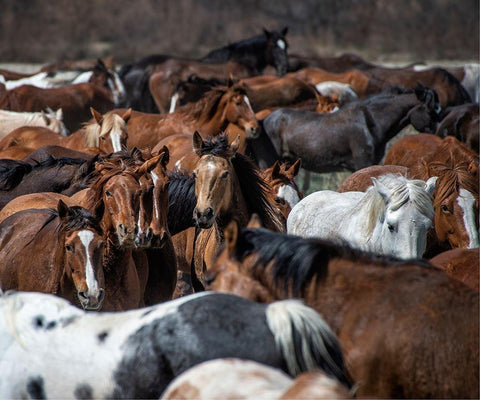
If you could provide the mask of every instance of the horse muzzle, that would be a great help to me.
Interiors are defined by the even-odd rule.
[[[94,295],[87,293],[89,292],[79,291],[77,294],[78,298],[83,309],[90,311],[97,311],[102,307],[105,296],[105,290],[101,289]]]
[[[193,216],[195,223],[199,228],[206,229],[210,228],[213,224],[215,219],[215,215],[213,209],[209,207],[203,211],[200,211],[197,209],[194,210],[194,216]]]
[[[118,239],[120,245],[123,246],[129,247],[130,246],[134,246],[136,241],[137,231],[138,229],[136,225],[132,227],[128,227],[121,223],[117,225],[117,227],[116,231]]]
[[[248,125],[245,127],[245,131],[247,138],[253,139],[257,139],[260,135],[260,126]]]

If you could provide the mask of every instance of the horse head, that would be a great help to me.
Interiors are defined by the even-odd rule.
[[[266,53],[265,55],[267,64],[274,66],[277,71],[278,75],[283,75],[287,72],[288,68],[288,57],[287,52],[288,44],[285,37],[288,31],[288,27],[285,27],[281,32],[273,31],[271,32],[263,28],[266,40]]]
[[[46,127],[64,136],[68,136],[68,131],[65,126],[63,122],[63,112],[61,107],[55,113],[50,107],[46,107],[46,111],[42,111],[42,116],[45,122]]]
[[[193,174],[195,178],[195,192],[197,199],[197,203],[193,215],[195,223],[201,228],[206,229],[212,226],[217,216],[230,209],[234,192],[234,187],[235,171],[231,162],[231,158],[235,155],[239,145],[239,137],[229,145],[225,139],[222,143],[221,155],[214,155],[220,153],[207,153],[205,143],[199,133],[195,132],[193,138],[193,149],[200,158],[196,165]]]
[[[127,127],[127,123],[132,113],[132,109],[128,109],[121,116],[113,112],[109,112],[103,115],[91,107],[90,110],[94,118],[93,122],[86,125],[85,138],[85,143],[86,147],[97,147],[104,154],[121,151],[126,145],[128,137]]]
[[[112,93],[113,99],[114,104],[117,105],[121,103],[125,100],[126,95],[126,91],[122,81],[118,75],[113,68],[109,69],[101,59],[98,59],[92,71],[92,74],[89,80],[89,82],[97,85],[103,87]]]
[[[440,107],[437,93],[432,89],[426,87],[420,84],[418,84],[414,91],[420,103],[409,111],[407,115],[408,120],[412,124],[414,128],[420,132],[435,133],[437,126],[441,119],[440,115],[441,113],[441,107]]]
[[[390,254],[398,258],[405,259],[421,258],[426,250],[427,231],[432,227],[434,212],[431,197],[434,190],[437,177],[430,178],[427,182],[420,180],[409,180],[401,176],[385,175],[377,179],[372,177],[374,186],[366,192],[374,190],[379,194],[384,202],[384,213],[380,221],[379,238],[382,254]]]
[[[225,95],[226,102],[224,114],[227,121],[232,124],[237,125],[244,130],[248,138],[258,138],[260,133],[259,124],[246,93],[246,89],[244,83],[235,83],[235,85],[231,79],[227,81],[228,88]]]
[[[162,247],[169,235],[167,214],[168,208],[168,185],[167,166],[169,159],[169,153],[168,149],[165,145],[157,154],[137,169],[140,176],[139,180],[142,188],[141,194],[137,236],[135,242],[137,247],[151,247],[158,248]]]
[[[104,242],[98,220],[98,216],[90,214],[86,209],[76,206],[69,207],[60,199],[57,206],[58,215],[60,219],[59,231],[63,234],[64,246],[64,275],[68,281],[73,282],[77,295],[79,301],[82,307],[87,310],[97,310],[101,308],[105,295],[105,285],[103,267]]]

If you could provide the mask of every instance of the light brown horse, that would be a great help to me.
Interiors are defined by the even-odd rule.
[[[36,291],[55,294],[65,298],[87,310],[97,310],[101,308],[105,297],[105,283],[103,265],[103,256],[104,242],[99,221],[99,208],[94,214],[79,206],[69,207],[60,200],[54,209],[28,209],[14,214],[0,224],[0,287],[4,290]]]
[[[466,249],[455,248],[441,253],[430,259],[431,263],[445,271],[450,276],[462,282],[476,291],[480,291],[479,280],[480,248]]]
[[[235,125],[244,130],[247,136],[255,137],[259,131],[258,122],[249,104],[244,88],[240,85],[229,82],[229,86],[216,87],[209,92],[198,102],[185,105],[179,108],[175,112],[168,114],[153,114],[133,112],[127,124],[129,137],[127,141],[128,147],[147,148],[153,149],[158,142],[169,135],[189,133],[197,131],[203,136],[217,135],[225,130],[230,123]],[[124,112],[118,109],[117,113]]]
[[[306,303],[320,312],[337,336],[344,352],[347,367],[354,381],[358,383],[357,397],[404,398],[477,398],[479,394],[479,294],[441,271],[424,262],[399,260],[362,253],[317,239],[305,239],[260,228],[253,229],[258,223],[250,224],[250,229],[240,229],[233,221],[225,230],[225,247],[205,277],[207,289],[233,293],[256,301],[267,302],[294,297],[304,299]]]
[[[85,124],[85,127],[68,136],[62,136],[46,128],[34,127],[22,127],[14,130],[0,141],[0,151],[4,151],[12,147],[21,147],[31,149],[31,151],[47,145],[57,145],[71,149],[84,151],[91,148],[96,149],[97,152],[105,154],[120,151],[126,144],[128,135],[126,125],[133,111],[129,109],[120,116],[112,112],[108,112],[103,115],[92,108],[90,110],[93,117],[92,121]]]
[[[433,197],[435,216],[434,226],[438,242],[442,245],[442,249],[432,250],[437,252],[451,248],[473,248],[479,246],[478,231],[479,200],[478,155],[462,144],[455,138],[451,136],[441,139],[433,135],[426,134],[408,135],[397,141],[388,152],[385,158],[385,163],[404,166],[409,168],[408,174],[410,178],[421,179],[425,180],[433,176],[438,176]]]

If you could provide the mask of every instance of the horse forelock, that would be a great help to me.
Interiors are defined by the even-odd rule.
[[[95,121],[91,122],[88,122],[84,124],[85,134],[85,147],[98,147],[99,145],[99,141],[101,126]]]
[[[386,209],[386,204],[383,198],[373,185],[366,190],[364,197],[359,201],[356,209],[363,208],[369,211],[367,215],[367,219],[366,230],[365,234],[368,239],[371,238],[375,227],[377,225],[378,221],[383,222],[385,217]]]
[[[100,223],[94,215],[88,210],[82,207],[78,206],[69,207],[68,219],[62,221],[58,228],[60,232],[66,232],[83,229],[91,228],[97,232],[97,233],[102,234],[102,230],[100,226]]]

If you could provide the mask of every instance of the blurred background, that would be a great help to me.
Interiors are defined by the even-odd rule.
[[[288,26],[289,53],[305,55],[338,55],[345,52],[353,52],[368,60],[386,63],[409,62],[478,62],[479,56],[479,0],[163,0],[0,0],[0,63],[44,63],[67,59],[72,60],[113,55],[120,64],[158,53],[191,57],[198,57],[217,47],[262,33],[262,28],[276,31]]]

